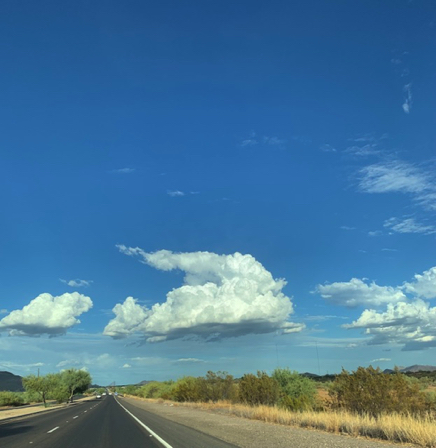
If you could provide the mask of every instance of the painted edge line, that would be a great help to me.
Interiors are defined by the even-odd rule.
[[[51,433],[57,430],[58,428],[59,430],[59,426],[57,427],[56,427],[47,432],[47,433]]]
[[[114,400],[133,418],[150,433],[166,448],[174,448],[170,445],[153,431],[141,421],[133,414],[129,411],[116,399]]]

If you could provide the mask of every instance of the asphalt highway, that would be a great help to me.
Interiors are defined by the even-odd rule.
[[[11,419],[0,424],[0,448],[21,448],[25,447],[52,448],[202,448],[234,448],[234,446],[186,426],[170,421],[144,410],[113,396],[106,396],[101,399],[73,404],[65,408],[18,418]]]

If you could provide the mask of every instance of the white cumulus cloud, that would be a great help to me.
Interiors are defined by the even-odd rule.
[[[90,298],[76,292],[72,293],[66,293],[59,296],[53,296],[48,293],[44,293],[38,296],[20,310],[15,310],[0,320],[0,332],[5,331],[9,331],[10,335],[15,335],[38,336],[45,334],[52,336],[65,334],[69,328],[81,322],[77,317],[91,309],[93,305]]]
[[[350,324],[343,325],[344,328],[351,329],[363,329],[366,335],[372,336],[370,344],[374,345],[379,344],[404,344],[404,350],[420,349],[432,346],[436,346],[436,307],[432,307],[427,303],[420,299],[416,299],[412,302],[401,302],[394,304],[388,304],[386,311],[382,312],[378,312],[372,309],[365,310],[358,319]]]
[[[367,285],[363,280],[353,279],[349,282],[318,285],[317,290],[324,298],[334,303],[347,306],[363,305],[367,307],[356,320],[349,324],[342,325],[348,329],[362,329],[365,335],[369,337],[369,344],[396,344],[403,345],[403,350],[420,350],[430,347],[436,347],[436,307],[433,307],[423,299],[436,299],[436,267],[432,267],[421,274],[414,274],[414,280],[395,287],[381,287],[373,283]],[[382,306],[387,306],[383,311]]]
[[[373,282],[369,284],[362,280],[357,278],[353,278],[347,282],[336,282],[317,286],[315,291],[319,293],[322,297],[331,303],[348,307],[367,306],[378,306],[385,303],[397,302],[406,298],[404,294],[399,288],[395,288],[388,286],[380,286]]]
[[[406,292],[410,293],[419,297],[427,299],[432,299],[436,298],[436,267],[433,267],[428,270],[423,272],[423,274],[414,274],[415,281],[410,283],[406,282],[403,286]]]
[[[134,298],[129,297],[121,304],[117,304],[113,310],[115,318],[110,321],[103,333],[118,339],[137,333],[143,334],[148,342],[156,342],[193,335],[208,340],[239,336],[254,333],[267,333],[280,330],[284,333],[298,332],[304,328],[304,324],[295,324],[287,321],[293,311],[293,306],[290,298],[283,294],[282,290],[286,283],[284,279],[275,279],[253,256],[237,253],[230,255],[220,255],[208,252],[176,253],[166,250],[148,253],[139,248],[135,248],[119,245],[118,248],[123,254],[138,257],[142,263],[163,271],[180,270],[185,273],[183,285],[168,292],[165,303],[157,303],[150,308],[140,305]]]

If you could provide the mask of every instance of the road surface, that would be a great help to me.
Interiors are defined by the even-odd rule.
[[[106,396],[101,399],[73,404],[65,408],[35,415],[12,419],[0,423],[0,448],[21,448],[25,447],[52,448],[168,448],[234,448],[234,446],[208,435],[175,422],[172,422],[147,411],[138,408],[121,399],[117,399],[113,396]]]

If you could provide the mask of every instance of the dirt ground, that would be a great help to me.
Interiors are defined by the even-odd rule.
[[[41,403],[36,405],[27,406],[11,407],[0,407],[0,421],[3,420],[16,417],[32,414],[43,412],[47,412],[56,409],[68,406],[68,404],[59,404],[61,405],[53,404],[49,405],[46,409]],[[95,400],[95,397],[86,397],[75,400],[76,401],[80,401]]]

